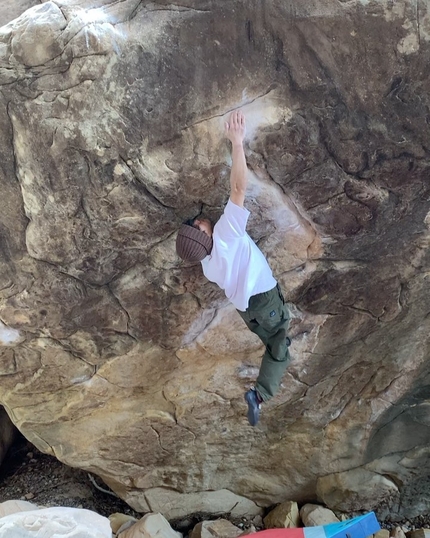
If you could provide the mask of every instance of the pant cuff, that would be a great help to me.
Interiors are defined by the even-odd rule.
[[[263,402],[266,402],[272,398],[272,397],[260,384],[256,383],[255,388],[260,396]]]

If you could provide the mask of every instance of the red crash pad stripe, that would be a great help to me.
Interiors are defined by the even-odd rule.
[[[274,529],[270,529],[254,533],[254,535],[258,534],[258,538],[304,538],[304,528],[276,528]]]

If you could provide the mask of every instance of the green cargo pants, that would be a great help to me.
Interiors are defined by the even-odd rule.
[[[272,290],[250,297],[248,309],[244,312],[238,311],[248,328],[260,338],[266,347],[255,387],[265,402],[274,396],[278,389],[283,375],[291,359],[289,351],[290,340],[287,334],[290,318],[279,284]]]

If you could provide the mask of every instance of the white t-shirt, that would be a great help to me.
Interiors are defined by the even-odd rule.
[[[239,311],[246,311],[251,296],[271,290],[276,286],[276,281],[264,255],[246,232],[246,225],[250,212],[246,209],[238,206],[229,200],[221,217],[214,227],[213,232],[213,248],[210,254],[201,261],[203,272],[207,279],[215,283],[224,290],[227,297]]]

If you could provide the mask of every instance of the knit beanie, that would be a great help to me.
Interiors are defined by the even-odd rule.
[[[196,228],[187,224],[182,224],[178,232],[176,243],[176,249],[177,253],[183,260],[195,262],[201,261],[212,251],[213,241],[207,234]]]

